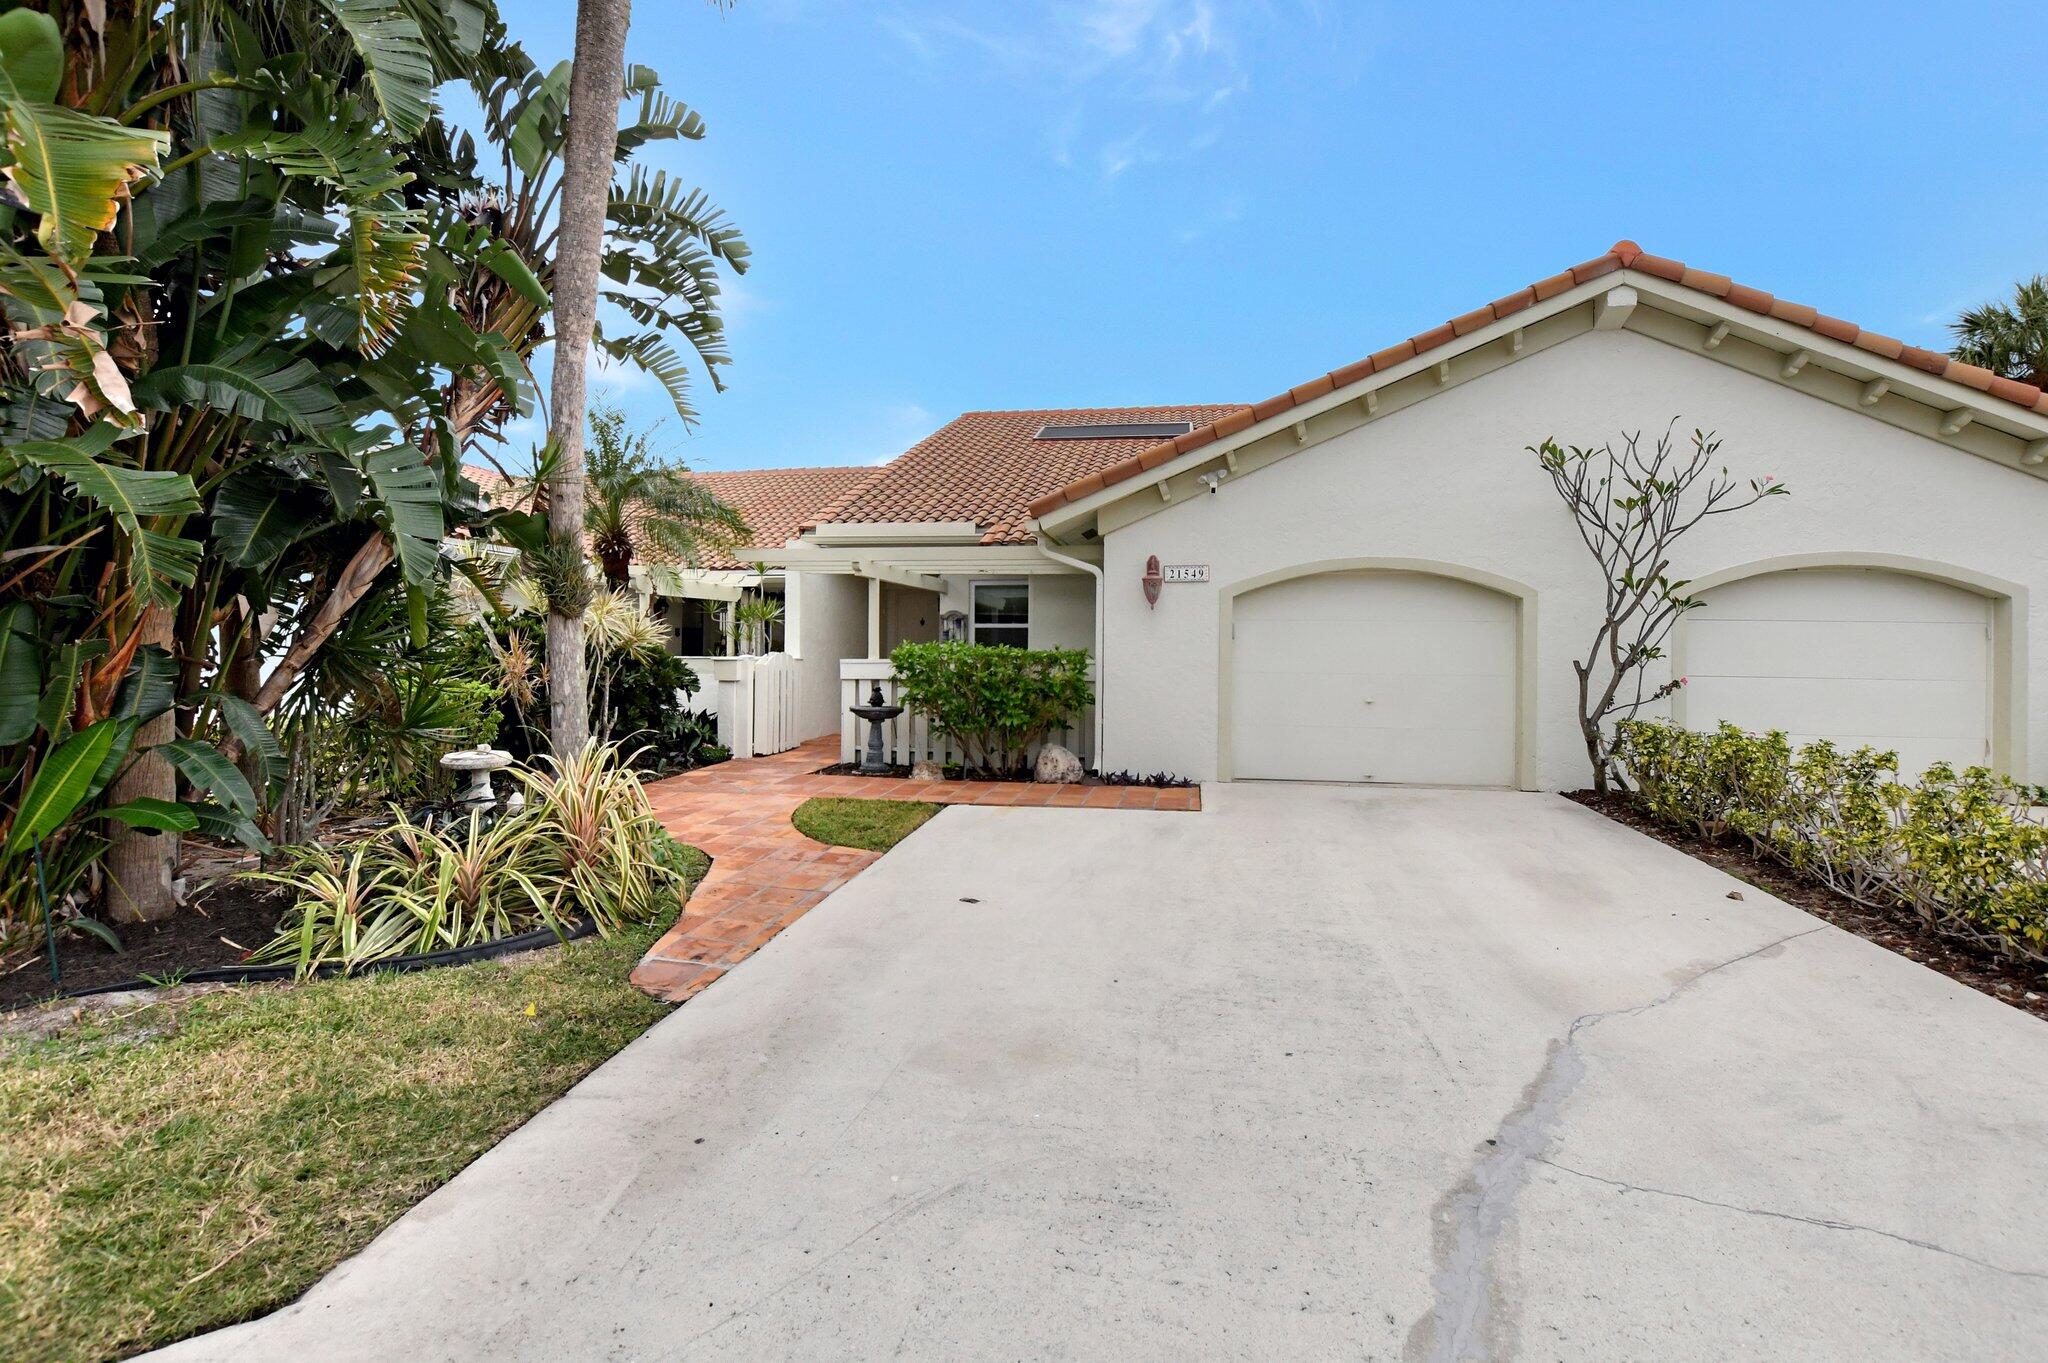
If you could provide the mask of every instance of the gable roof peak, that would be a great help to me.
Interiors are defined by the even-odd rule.
[[[1168,441],[1162,442],[1086,478],[1077,479],[1032,501],[1026,510],[1034,519],[1188,453],[1400,364],[1600,277],[1628,268],[1713,298],[1729,306],[1812,331],[1823,337],[1978,391],[2037,416],[2048,416],[2048,393],[2040,387],[2004,377],[1941,352],[1922,349],[1741,284],[1727,277],[1645,252],[1634,240],[1623,238],[1604,253],[1387,348]]]

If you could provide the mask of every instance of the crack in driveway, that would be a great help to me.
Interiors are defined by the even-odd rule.
[[[1582,1179],[1608,1186],[1625,1194],[1640,1193],[1683,1201],[1751,1216],[1789,1221],[1825,1229],[1864,1233],[1963,1261],[1984,1269],[2011,1277],[2048,1281],[2048,1271],[2008,1267],[1946,1246],[1865,1224],[1720,1201],[1675,1190],[1640,1185],[1595,1174],[1537,1154],[1534,1161]]]
[[[1490,1356],[1496,1250],[1533,1161],[1539,1161],[1565,1105],[1586,1070],[1578,1039],[1583,1032],[1613,1018],[1637,1016],[1672,1002],[1706,978],[1827,928],[1822,925],[1787,935],[1696,972],[1655,1000],[1626,1008],[1583,1014],[1573,1021],[1562,1038],[1552,1041],[1544,1065],[1488,1143],[1487,1152],[1466,1178],[1436,1205],[1434,1309],[1411,1329],[1406,1352],[1410,1359],[1449,1363]]]

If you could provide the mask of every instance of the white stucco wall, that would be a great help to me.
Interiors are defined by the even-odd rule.
[[[1537,602],[1531,728],[1533,785],[1561,789],[1585,785],[1588,771],[1576,728],[1570,655],[1584,650],[1598,621],[1599,574],[1527,446],[1546,437],[1594,446],[1638,427],[1651,437],[1677,415],[1682,434],[1699,425],[1721,433],[1724,462],[1739,476],[1777,475],[1793,494],[1704,524],[1681,542],[1677,573],[1696,578],[1780,555],[1887,554],[1937,561],[2025,586],[2033,609],[2014,618],[2018,646],[2027,652],[2021,708],[2028,780],[2048,780],[2048,646],[2026,648],[2048,621],[2048,483],[1638,334],[1622,331],[1584,334],[1223,484],[1217,495],[1191,496],[1106,536],[1105,765],[1216,779],[1218,746],[1219,592],[1248,578],[1316,560],[1398,558],[1444,561],[1525,584]],[[1150,553],[1169,563],[1209,563],[1209,584],[1164,586],[1157,609],[1147,609],[1139,582]]]
[[[840,659],[866,656],[867,581],[841,574],[794,572],[788,574],[786,593],[801,594],[796,610],[796,650],[799,656],[799,718],[804,735],[811,738],[840,731]]]
[[[1030,611],[1029,644],[1034,649],[1094,649],[1094,578],[1078,574],[1035,575],[1030,578]]]

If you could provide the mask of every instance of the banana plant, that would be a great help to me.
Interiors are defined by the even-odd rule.
[[[419,591],[443,573],[436,546],[465,508],[445,396],[456,375],[490,362],[515,392],[519,377],[444,308],[426,308],[428,206],[463,189],[433,151],[450,140],[433,103],[437,84],[467,74],[495,14],[482,0],[327,0],[223,6],[196,1],[159,6],[85,7],[67,14],[67,28],[28,8],[0,14],[0,321],[0,526],[0,674],[22,685],[0,715],[0,939],[38,922],[39,905],[100,882],[109,902],[143,918],[169,910],[167,862],[179,833],[202,830],[265,846],[256,824],[264,766],[277,747],[251,696],[264,616],[319,580],[351,525],[386,544],[402,590]]]
[[[402,597],[413,615],[450,568],[437,549],[451,529],[531,528],[532,513],[488,509],[460,476],[461,451],[535,405],[529,357],[547,339],[553,198],[559,183],[565,69],[541,73],[508,36],[488,0],[170,0],[158,6],[66,6],[63,25],[26,6],[0,13],[0,629],[0,944],[41,924],[41,904],[93,898],[140,918],[169,911],[167,863],[182,832],[222,833],[263,847],[256,823],[281,767],[275,717],[353,610],[378,593]],[[746,244],[704,196],[631,163],[642,146],[703,135],[703,123],[639,68],[627,75],[606,271],[614,327],[599,340],[610,354],[656,373],[687,412],[690,351],[715,383],[726,356],[716,312],[718,270],[746,267]],[[480,137],[457,131],[442,115],[435,92],[448,81],[468,82],[486,112]],[[87,734],[106,747],[83,785],[74,773]]]
[[[511,417],[532,414],[534,385],[527,364],[547,333],[570,66],[566,61],[543,73],[494,20],[487,26],[472,67],[488,157],[468,135],[440,138],[431,124],[423,134],[446,190],[428,206],[423,295],[417,344],[473,345],[466,365],[451,369],[439,397],[445,448],[496,436]],[[620,99],[630,107],[617,135],[601,294],[615,324],[600,327],[593,343],[616,362],[646,371],[663,385],[686,425],[695,419],[689,351],[716,389],[729,358],[718,308],[720,268],[743,274],[751,254],[738,228],[702,193],[634,161],[644,147],[705,136],[702,116],[665,94],[653,69],[633,65],[625,74]],[[371,591],[396,551],[390,538],[363,537],[323,587],[325,595],[270,672],[254,702],[267,714],[283,701],[351,610]],[[507,532],[532,528],[509,523],[528,511],[491,512]],[[418,357],[402,336],[391,356],[401,361]]]

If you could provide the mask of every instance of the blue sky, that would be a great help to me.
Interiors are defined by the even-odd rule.
[[[639,0],[628,49],[709,122],[704,141],[661,149],[655,160],[707,189],[746,231],[754,267],[726,293],[733,363],[727,393],[701,392],[699,427],[664,426],[671,447],[697,469],[874,462],[891,457],[962,409],[1257,400],[1602,251],[1619,237],[1919,344],[1946,349],[1945,320],[2048,266],[2048,42],[2023,5],[1714,5],[1345,4],[1332,0],[1052,0],[1041,3],[742,0],[727,14],[693,0]],[[571,52],[570,0],[499,0],[510,28],[544,65]],[[668,409],[650,382],[611,375],[612,394],[648,423]]]

